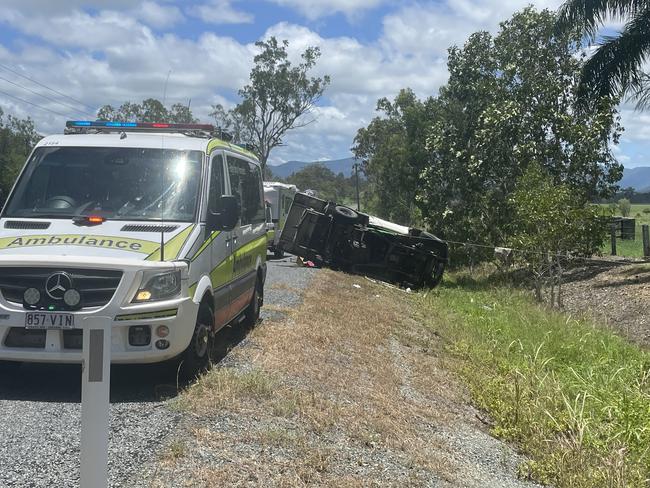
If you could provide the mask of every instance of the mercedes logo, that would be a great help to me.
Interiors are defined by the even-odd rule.
[[[50,298],[57,300],[62,300],[66,290],[73,288],[73,282],[72,278],[68,273],[62,272],[55,272],[46,279],[45,286],[45,291]]]

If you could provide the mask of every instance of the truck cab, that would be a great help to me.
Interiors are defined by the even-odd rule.
[[[230,322],[244,320],[253,324],[258,320],[266,272],[266,224],[261,172],[257,157],[242,148],[213,137],[210,125],[82,121],[69,121],[64,134],[45,137],[37,144],[13,187],[0,216],[0,361],[81,363],[82,331],[88,318],[103,317],[112,320],[112,363],[150,363],[181,358],[187,371],[196,372],[207,365],[213,334]]]
[[[278,259],[282,258],[284,254],[283,250],[278,245],[280,236],[292,203],[294,195],[299,191],[295,185],[278,182],[267,182],[263,182],[264,188],[264,196],[270,210],[270,227],[271,236],[269,236],[268,248],[274,255]]]

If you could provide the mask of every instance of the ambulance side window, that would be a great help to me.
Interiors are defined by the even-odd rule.
[[[241,225],[260,223],[265,222],[265,215],[262,183],[260,170],[257,165],[235,157],[227,156],[227,162],[232,194],[239,199],[241,207]]]
[[[208,201],[208,207],[210,211],[215,212],[217,211],[217,201],[225,192],[223,169],[223,156],[220,154],[216,154],[212,159],[210,177],[210,181]]]

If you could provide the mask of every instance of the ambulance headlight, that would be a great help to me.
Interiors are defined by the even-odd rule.
[[[180,294],[181,288],[181,274],[180,270],[159,273],[145,273],[142,280],[143,284],[137,292],[132,302],[143,302],[160,300],[173,298]]]

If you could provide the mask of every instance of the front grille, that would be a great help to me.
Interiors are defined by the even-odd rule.
[[[164,232],[168,233],[178,229],[178,225],[157,225],[135,224],[125,224],[121,229],[121,231],[128,232],[155,232],[157,233]]]
[[[63,330],[63,341],[65,349],[82,349],[83,329],[74,329],[70,330]]]
[[[50,222],[29,221],[9,220],[5,222],[4,227],[8,229],[20,229],[33,230],[46,229],[50,226]]]
[[[46,330],[31,330],[19,327],[11,327],[5,339],[5,347],[24,348],[38,348],[42,349],[45,348]]]
[[[41,296],[44,301],[43,305],[60,305],[61,301],[51,300],[45,292],[45,283],[48,277],[57,272],[66,272],[71,276],[75,288],[80,291],[83,308],[103,306],[110,302],[120,282],[122,275],[122,271],[67,268],[17,267],[0,267],[0,291],[7,301],[22,304],[24,291],[28,288],[33,287],[41,291]]]

